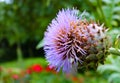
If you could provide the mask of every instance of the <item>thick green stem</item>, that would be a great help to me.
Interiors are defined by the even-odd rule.
[[[102,21],[103,19],[106,25],[107,23],[106,18],[103,11],[102,6],[102,0],[97,0],[97,3],[100,11],[103,18]]]
[[[23,60],[21,47],[20,44],[17,44],[17,49],[16,50],[18,61],[19,66],[21,67],[25,66],[23,64]]]

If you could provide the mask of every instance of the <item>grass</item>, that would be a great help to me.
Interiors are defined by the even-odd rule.
[[[36,75],[32,74],[36,77],[30,78],[33,80],[29,83],[38,83],[36,82],[40,83],[53,83],[53,81],[60,81],[57,83],[63,83],[63,81],[70,81],[66,79],[62,73],[58,74],[60,75],[48,74],[43,74],[45,73],[41,74],[43,73],[39,74],[34,74]],[[27,59],[24,59],[22,63],[19,63],[16,61],[9,62],[3,63],[0,65],[6,68],[20,68],[20,65],[18,64],[24,65],[24,68],[26,68],[34,64],[39,64],[43,66],[46,66],[48,64],[44,58],[31,58]],[[84,74],[78,74],[78,79],[81,80],[81,83],[107,83],[107,80],[100,75],[96,73],[98,72],[87,72],[83,75]],[[70,83],[72,82],[68,82],[66,83]],[[78,83],[77,81],[76,83]],[[41,79],[43,80],[40,80]],[[50,81],[51,79],[51,82]]]
[[[5,67],[8,68],[15,67],[19,67],[17,68],[22,67],[19,65],[23,65],[24,68],[25,66],[25,68],[30,66],[34,64],[41,64],[42,66],[46,66],[47,65],[47,61],[43,58],[27,58],[29,59],[25,59],[21,62],[23,63],[19,63],[18,61],[13,61],[0,64],[0,65]]]

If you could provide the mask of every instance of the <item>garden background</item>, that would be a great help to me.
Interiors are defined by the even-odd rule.
[[[120,32],[120,0],[0,0],[0,83],[120,83],[120,56],[116,56],[116,55],[120,55],[120,39],[116,38],[119,36]],[[62,72],[58,73],[53,69],[55,68],[49,68],[47,61],[45,60],[43,48],[43,42],[44,33],[47,27],[53,18],[56,16],[57,12],[63,8],[74,8],[72,7],[77,8],[81,12],[86,11],[85,15],[87,19],[91,19],[101,23],[99,24],[104,24],[108,30],[108,34],[111,38],[111,45],[112,49],[109,50],[113,52],[113,53],[108,55],[107,59],[106,57],[105,65],[99,65],[97,71],[88,71],[84,73],[80,73],[76,76],[68,75],[63,74]]]

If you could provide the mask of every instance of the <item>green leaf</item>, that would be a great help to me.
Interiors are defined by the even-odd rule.
[[[120,12],[120,6],[115,7],[113,8],[113,12]],[[113,16],[114,16],[114,15],[113,14]]]
[[[120,73],[112,73],[109,78],[109,80],[108,78],[109,83],[112,83],[114,80],[114,83],[120,83]]]
[[[109,52],[112,54],[120,56],[120,49],[118,49],[111,47],[110,49],[109,47]]]
[[[112,19],[115,20],[119,20],[120,22],[120,15],[113,15]]]
[[[111,21],[113,26],[118,26],[118,22],[115,20],[113,20]]]
[[[120,1],[120,0],[113,0],[115,4],[118,4]]]
[[[111,0],[102,0],[103,2],[107,4],[111,4]]]
[[[107,64],[106,65],[102,65],[98,67],[98,71],[102,73],[106,72],[107,71],[112,72],[110,71],[120,72],[120,71],[119,67],[115,66],[116,65]]]
[[[44,39],[42,39],[38,44],[36,47],[36,49],[38,49],[44,46]]]

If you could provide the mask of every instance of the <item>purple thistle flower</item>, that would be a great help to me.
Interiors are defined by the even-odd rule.
[[[103,61],[104,56],[103,54],[101,58],[98,51],[102,52],[102,54],[105,52],[106,44],[104,44],[104,40],[106,39],[105,31],[106,32],[104,28],[101,28],[104,26],[100,26],[94,22],[92,22],[90,23],[85,20],[83,20],[79,17],[78,16],[78,10],[74,9],[68,9],[64,10],[64,8],[61,12],[60,10],[56,18],[52,20],[52,22],[48,27],[46,33],[45,31],[44,44],[44,48],[46,56],[46,58],[49,63],[49,65],[55,67],[58,72],[61,68],[62,68],[64,72],[68,73],[72,73],[72,74],[77,72],[78,68],[81,68],[85,66],[85,68],[88,68],[89,64],[89,63],[93,62],[95,66],[96,65],[98,64],[94,61],[100,62],[102,58]],[[90,57],[92,56],[97,57],[96,60],[92,60],[94,59]]]

